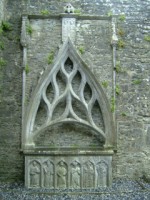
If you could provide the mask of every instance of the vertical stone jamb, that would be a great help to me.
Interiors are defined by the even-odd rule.
[[[23,69],[22,80],[23,84],[22,85],[22,128],[23,126],[24,117],[25,107],[25,95],[26,79],[26,73],[25,69],[27,64],[27,37],[26,26],[28,18],[27,15],[23,15],[25,16],[22,16],[22,21],[21,36],[21,44],[23,47],[23,61],[22,65]],[[24,140],[23,137],[23,133],[22,136],[22,140]],[[23,141],[22,144],[24,143]]]
[[[112,17],[112,32],[113,30],[112,38],[111,42],[113,50],[113,93],[114,107],[116,104],[116,48],[118,41],[118,39],[116,33],[116,18]],[[115,108],[113,114],[114,122],[114,124],[116,120],[115,119]]]

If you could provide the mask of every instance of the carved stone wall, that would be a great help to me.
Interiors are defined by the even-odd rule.
[[[112,156],[89,156],[77,155],[75,156],[26,156],[25,165],[25,173],[26,183],[25,183],[28,188],[37,188],[60,189],[89,189],[109,186],[112,180],[111,177],[112,172],[111,169],[111,162]]]
[[[22,146],[26,161],[25,166],[25,182],[27,187],[45,187],[51,189],[71,188],[75,189],[104,187],[111,185],[112,175],[112,167],[111,162],[112,156],[107,148],[114,150],[116,143],[116,137],[114,128],[113,119],[109,104],[106,96],[99,82],[90,69],[90,68],[82,59],[81,46],[78,50],[75,45],[76,37],[76,15],[68,15],[64,14],[61,16],[51,16],[41,19],[41,16],[23,16],[22,25],[21,40],[23,48],[23,95],[22,99],[23,103]],[[42,37],[44,28],[43,24],[51,25],[50,30],[52,34],[54,28],[58,27],[59,21],[57,22],[58,17],[62,17],[62,40],[63,44],[59,43],[60,50],[55,52],[51,50],[47,58],[47,64],[43,65],[43,57],[42,62],[38,62],[37,69],[42,70],[37,82],[36,78],[36,74],[32,72],[32,77],[27,75],[26,70],[29,62],[34,71],[35,62],[34,61],[32,42],[36,42],[37,47],[35,56],[39,57],[39,55],[43,54],[38,43],[39,37]],[[99,21],[106,19],[97,16],[89,18],[89,24],[98,23],[95,21],[90,22],[93,18]],[[32,25],[36,35],[29,36],[27,27]],[[55,155],[46,159],[44,155],[52,152],[53,150]],[[28,153],[37,155],[33,159],[29,161]],[[85,155],[91,154],[93,156],[81,156],[80,152],[83,148]],[[52,48],[49,42],[49,46],[44,46],[44,52]],[[65,148],[65,155],[60,157],[58,156]],[[101,156],[101,151],[105,151],[105,157]],[[99,154],[93,151],[99,148]],[[46,37],[44,42],[40,41],[43,46],[46,42]],[[73,153],[75,149],[79,152],[74,155]],[[33,78],[36,82],[36,85],[33,85]],[[28,102],[24,101],[28,96]],[[111,20],[109,23],[111,29]],[[48,35],[45,36],[50,40]],[[111,68],[110,73],[113,73]]]

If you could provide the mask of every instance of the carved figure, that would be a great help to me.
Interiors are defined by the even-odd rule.
[[[72,188],[80,188],[80,175],[81,173],[79,164],[75,161],[72,165],[73,166],[71,170],[71,184]]]
[[[84,170],[83,173],[84,171],[83,180],[83,186],[86,188],[90,188],[94,187],[94,180],[95,176],[94,178],[95,174],[94,171],[94,167],[92,163],[91,162],[87,162],[84,166]]]
[[[74,13],[74,7],[69,3],[68,2],[64,8],[65,13]]]
[[[40,169],[36,161],[35,161],[31,164],[30,169],[30,186],[35,187],[39,187],[40,185]]]
[[[58,166],[57,173],[57,186],[60,188],[66,188],[66,180],[67,170],[64,162],[62,161],[61,160]]]
[[[43,167],[44,177],[44,185],[46,188],[50,188],[54,187],[54,183],[52,182],[54,182],[53,175],[54,177],[54,172],[53,165],[50,161],[46,161],[48,162],[45,162]]]
[[[97,167],[97,172],[98,176],[97,181],[97,187],[103,187],[107,186],[107,165],[104,163],[99,163]]]

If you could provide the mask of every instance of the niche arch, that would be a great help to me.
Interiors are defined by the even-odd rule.
[[[115,134],[112,116],[107,98],[102,88],[91,72],[88,66],[84,62],[69,38],[63,45],[56,58],[52,67],[46,70],[40,80],[30,100],[29,105],[26,111],[23,124],[23,128],[22,145],[23,149],[32,149],[35,147],[34,140],[42,131],[55,124],[64,123],[77,124],[81,124],[87,127],[95,132],[96,137],[100,139],[103,143],[103,147],[111,147],[115,146]],[[99,115],[102,119],[103,124],[100,125],[93,119],[93,110],[96,103],[99,107]],[[43,106],[43,110],[44,116],[42,123],[36,125],[36,118],[38,114],[39,108]],[[74,88],[73,82],[77,74],[78,74],[79,83],[78,87]],[[63,112],[59,112],[58,106],[64,108]],[[54,92],[48,96],[48,90]],[[89,91],[88,95],[85,95],[87,90]],[[80,105],[80,109],[78,111],[77,106]],[[60,90],[60,84],[62,88]],[[94,112],[98,112],[97,109]],[[60,82],[59,85],[58,78]],[[59,114],[56,116],[54,115]]]

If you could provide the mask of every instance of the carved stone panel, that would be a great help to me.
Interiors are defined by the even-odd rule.
[[[61,156],[57,156],[53,155],[49,156],[41,155],[43,156],[36,155],[32,156],[28,155],[25,158],[25,179],[26,187],[31,188],[37,188],[60,189],[89,189],[101,187],[105,187],[111,184],[111,174],[112,169],[111,164],[112,156],[108,155],[102,156],[104,155],[83,155]]]
[[[62,18],[62,41],[65,42],[68,38],[69,36],[70,38],[73,42],[75,41],[76,31],[76,19],[74,18]]]

